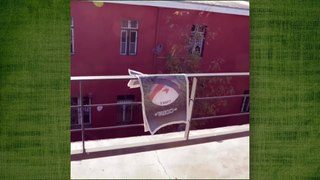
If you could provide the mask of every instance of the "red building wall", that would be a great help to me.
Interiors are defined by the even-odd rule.
[[[163,72],[166,61],[166,57],[173,45],[177,45],[182,49],[186,39],[182,35],[190,32],[191,24],[204,24],[208,26],[207,32],[206,41],[201,62],[201,68],[204,72],[208,72],[207,68],[213,60],[221,59],[224,61],[216,72],[249,72],[249,17],[245,16],[211,13],[189,10],[181,10],[169,8],[161,8],[144,6],[126,5],[106,3],[101,7],[96,6],[90,2],[71,1],[71,13],[74,23],[74,46],[75,52],[71,57],[71,76],[116,75],[126,75],[129,68],[140,71],[144,73],[154,73]],[[137,89],[129,89],[126,85],[128,81],[87,81],[82,83],[83,89],[83,96],[92,96],[92,103],[116,103],[118,95],[135,95],[135,100],[140,102],[140,91]],[[139,24],[138,35],[138,46],[137,55],[133,56],[126,56],[120,55],[120,38],[121,24],[122,20],[137,20]],[[96,108],[92,108],[92,127],[96,127],[117,125],[117,111],[116,107],[104,107],[102,111],[98,112]],[[118,130],[108,131],[90,132],[87,138],[99,138],[134,135],[143,133],[143,127],[139,128],[129,128]],[[230,81],[235,90],[234,94],[242,94],[244,90],[249,89],[249,77],[235,77]],[[233,100],[228,100],[228,106],[220,110],[219,114],[239,112],[242,100],[241,97]],[[220,122],[215,120],[213,126],[227,125],[248,122],[248,116],[233,118],[225,118]],[[134,106],[134,114],[133,123],[142,123],[141,106]],[[72,80],[71,87],[71,96],[75,97],[79,96],[79,87],[78,82]],[[160,43],[164,44],[163,49],[158,57],[154,55],[153,49]],[[72,137],[73,141],[79,139],[79,134],[73,132]]]

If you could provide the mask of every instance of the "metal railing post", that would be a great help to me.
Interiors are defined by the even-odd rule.
[[[197,83],[197,79],[198,78],[194,77],[192,82],[192,86],[190,98],[188,106],[189,106],[189,111],[187,113],[187,120],[185,132],[185,136],[184,136],[187,141],[189,138],[190,125],[192,116],[193,107],[195,96],[196,89]]]
[[[79,87],[80,101],[80,115],[81,127],[81,131],[82,147],[83,153],[86,153],[85,147],[85,143],[84,128],[83,112],[83,108],[82,93],[82,82],[80,79],[79,83]]]

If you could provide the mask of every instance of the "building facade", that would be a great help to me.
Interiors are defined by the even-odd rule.
[[[160,1],[156,2],[140,1],[91,2],[71,1],[71,76],[127,75],[129,69],[152,74],[178,72],[182,71],[195,72],[249,72],[249,6],[234,2],[229,4],[190,2],[176,2]],[[102,80],[98,81],[82,81],[82,104],[128,103],[140,101],[140,89],[128,89],[126,80]],[[83,115],[85,127],[104,127],[125,124],[137,124],[142,123],[141,105],[127,105],[88,107],[84,108]],[[211,86],[201,95],[227,95],[248,93],[249,87],[249,77],[234,77],[228,78],[214,79]],[[86,139],[93,139],[128,136],[145,134],[142,126],[117,129],[92,131],[86,132]],[[213,102],[214,115],[233,113],[244,111],[243,103],[244,99],[240,97],[217,102]],[[214,127],[248,123],[250,117],[246,116],[221,118],[208,122],[199,124],[205,127]],[[79,82],[71,81],[71,104],[76,105],[80,104]],[[80,128],[79,108],[71,108],[71,125],[72,129]],[[189,69],[188,63],[192,62],[192,57],[197,57],[197,64],[190,67],[196,67],[195,71]],[[71,135],[72,141],[81,139],[80,132],[73,132]],[[174,64],[178,59],[181,64]]]

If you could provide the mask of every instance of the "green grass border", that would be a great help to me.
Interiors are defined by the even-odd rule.
[[[251,64],[250,101],[250,128],[251,132],[250,145],[250,174],[252,179],[320,179],[320,158],[319,154],[320,150],[319,142],[320,134],[320,112],[320,57],[319,53],[320,45],[320,1],[290,1],[289,0],[276,2],[251,1],[251,39],[250,58]]]
[[[15,179],[70,179],[70,162],[69,118],[70,116],[69,104],[70,49],[69,1],[56,0],[52,1],[26,1],[0,0],[0,7],[0,92],[0,136],[1,140],[0,147],[0,179],[8,180]]]

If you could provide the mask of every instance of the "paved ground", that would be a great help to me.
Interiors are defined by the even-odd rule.
[[[133,178],[137,179],[148,178],[180,179],[193,178],[233,178],[231,179],[249,178],[249,137],[242,137],[216,142],[212,142],[173,148],[151,151],[91,159],[71,162],[71,178],[79,179],[117,178]],[[232,127],[207,130],[192,131],[191,135],[216,134],[226,131],[232,131],[236,129],[249,129],[247,124],[242,126],[236,126]],[[131,143],[150,140],[150,136],[145,137],[136,137],[120,139],[116,139],[109,141],[112,146],[118,143]],[[102,141],[92,141],[87,143],[87,147],[92,149],[107,145],[108,140]],[[179,133],[174,133],[164,135],[152,136],[151,140],[160,139],[176,136],[183,136],[183,132]],[[72,143],[72,151],[81,147],[81,143]]]

